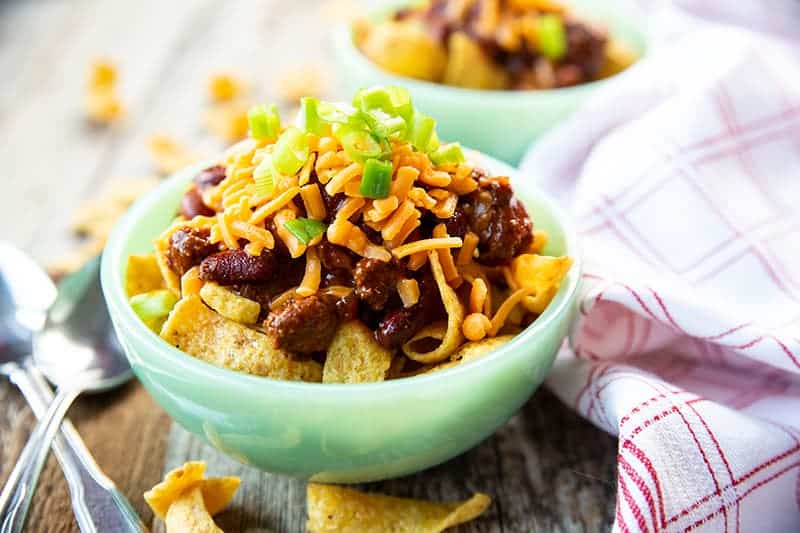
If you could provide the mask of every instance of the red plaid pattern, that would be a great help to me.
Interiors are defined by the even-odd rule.
[[[573,210],[588,260],[580,324],[563,350],[547,383],[560,397],[602,429],[619,436],[616,531],[800,531],[800,141],[800,48],[790,38],[799,18],[777,29],[753,15],[780,39],[729,27],[703,25],[657,51],[596,96],[578,115],[533,147],[521,167]],[[731,21],[756,6],[754,2],[734,3],[745,11],[720,16],[720,2],[692,3],[692,12]]]

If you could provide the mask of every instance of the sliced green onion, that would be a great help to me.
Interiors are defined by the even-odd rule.
[[[437,147],[431,145],[431,141],[435,132],[436,121],[431,117],[420,112],[416,111],[413,116],[411,131],[409,136],[409,140],[414,147],[420,151],[427,152]]]
[[[272,155],[272,161],[275,169],[280,173],[286,175],[292,175],[299,171],[309,157],[309,151],[308,138],[304,132],[294,127],[289,127],[281,134],[276,143]]]
[[[255,169],[253,173],[255,184],[255,191],[258,196],[265,196],[270,195],[274,192],[275,177],[276,171],[274,168],[271,154],[266,154],[264,158]]]
[[[352,160],[361,162],[371,158],[381,158],[385,153],[384,148],[380,142],[374,138],[370,132],[355,127],[351,125],[342,125],[336,132],[337,137],[341,143],[346,153]]]
[[[365,163],[359,191],[364,197],[376,199],[385,198],[389,195],[392,172],[392,161],[382,161],[375,159],[368,159]]]
[[[465,159],[463,152],[459,143],[450,143],[441,146],[429,154],[431,160],[434,164],[438,165],[452,163],[459,163],[464,161]]]
[[[163,322],[177,302],[176,296],[170,290],[162,289],[136,295],[130,299],[130,304],[134,311],[147,326],[154,330],[158,330]]]
[[[329,102],[321,101],[317,105],[319,117],[324,121],[333,124],[344,124],[348,122],[350,113],[353,109],[344,109],[338,105]]]
[[[321,117],[319,112],[320,102],[317,98],[309,97],[303,97],[301,101],[300,115],[301,127],[304,131],[320,136],[326,135],[330,129],[330,125]]]
[[[275,103],[269,106],[263,104],[252,107],[248,112],[248,123],[251,135],[255,140],[269,139],[273,139],[277,137],[280,130],[280,116]]]
[[[379,109],[389,115],[402,117],[407,122],[411,120],[414,110],[412,101],[409,93],[407,89],[395,86],[378,86],[359,90],[354,97],[353,104],[357,109],[368,111]]]
[[[320,236],[326,231],[326,225],[320,221],[304,218],[297,218],[285,222],[284,227],[296,238],[303,244],[306,245],[314,239]]]
[[[563,57],[567,50],[567,37],[562,18],[554,14],[546,14],[539,17],[537,30],[539,51],[546,57],[553,60],[557,60]]]

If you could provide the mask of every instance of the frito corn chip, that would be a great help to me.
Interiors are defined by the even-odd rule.
[[[117,71],[113,63],[104,59],[99,59],[94,61],[90,69],[86,95],[86,109],[88,117],[97,123],[108,124],[120,118],[124,113],[124,107],[116,91]]]
[[[231,142],[239,141],[247,137],[249,125],[247,115],[250,105],[246,102],[239,100],[233,100],[215,105],[207,111],[206,118],[206,124],[209,131],[216,136],[226,141]]]
[[[482,514],[492,501],[486,494],[477,493],[467,501],[447,504],[373,494],[367,494],[348,488],[310,483],[307,489],[308,529],[311,533],[334,532],[382,533],[390,531],[396,533],[437,533],[454,526],[471,520]]]
[[[131,255],[128,259],[125,278],[125,286],[126,294],[129,298],[136,295],[156,290],[165,288],[164,281],[155,256],[152,253],[147,255]]]
[[[137,199],[154,188],[158,184],[158,180],[154,177],[132,179],[114,183],[98,195],[83,203],[78,209],[71,225],[71,229],[78,234],[105,240],[118,220]]]
[[[456,31],[450,36],[448,44],[449,56],[444,73],[443,84],[478,89],[505,89],[509,84],[508,73],[500,67],[494,64],[477,42],[462,31]]]
[[[606,43],[605,52],[606,59],[599,75],[600,78],[606,78],[617,74],[623,71],[637,61],[638,57],[637,53],[624,43],[618,40],[612,38]]]
[[[301,98],[306,96],[317,97],[323,92],[324,82],[319,65],[309,64],[294,67],[285,71],[278,76],[278,93],[283,100],[290,103],[299,102]]]
[[[426,372],[432,372],[439,371],[473,361],[494,350],[513,339],[514,335],[504,335],[464,344],[456,353],[452,355],[449,362],[439,364]]]
[[[193,461],[185,463],[184,465],[171,471],[165,476],[164,480],[145,493],[144,498],[153,511],[159,518],[164,519],[171,504],[183,493],[193,486],[200,483],[203,479],[206,466],[204,462]]]
[[[206,306],[198,296],[188,296],[176,304],[161,331],[161,338],[179,349],[197,358],[212,364],[229,369],[277,379],[319,382],[322,378],[322,366],[313,360],[296,360],[287,352],[274,348],[271,340],[268,336],[221,316]]]
[[[248,85],[245,81],[230,73],[218,73],[211,76],[208,85],[209,95],[212,101],[219,103],[233,100],[245,94],[248,90]]]
[[[343,324],[336,333],[327,351],[327,356],[323,369],[323,383],[358,383],[383,381],[391,364],[393,354],[376,342],[372,333],[364,324],[356,320]]]
[[[223,533],[221,529],[215,524],[211,515],[204,505],[203,496],[200,486],[196,486],[183,494],[172,503],[168,510],[165,520],[167,533]]]
[[[205,506],[209,514],[215,515],[227,507],[241,484],[240,478],[233,476],[228,476],[217,478],[211,478],[203,480],[200,486],[202,493]]]
[[[124,114],[124,105],[113,89],[97,88],[91,88],[86,95],[86,112],[89,118],[93,121],[100,124],[109,124],[121,118]]]
[[[527,296],[522,299],[523,304],[530,312],[541,314],[556,294],[564,277],[572,266],[572,260],[568,257],[554,257],[530,254],[521,254],[513,259],[511,265],[511,271],[514,280],[520,288],[531,288],[535,291],[531,296]]]
[[[180,279],[176,273],[169,267],[167,256],[169,248],[169,235],[165,233],[154,242],[156,261],[167,289],[168,289],[176,295],[180,297],[181,293],[181,286]]]
[[[433,350],[426,352],[419,352],[414,349],[415,343],[421,339],[417,336],[403,345],[402,349],[408,357],[422,363],[438,363],[450,356],[463,341],[461,327],[464,317],[464,309],[457,295],[447,282],[437,252],[433,251],[428,253],[428,258],[434,278],[438,286],[443,304],[447,313],[447,324],[443,335],[438,337],[442,342]],[[430,338],[437,338],[432,334]]]
[[[261,307],[259,303],[238,295],[223,287],[213,282],[207,282],[201,288],[199,294],[203,301],[210,307],[215,310],[224,317],[242,324],[256,324],[260,313]]]
[[[231,476],[227,477],[203,479],[206,464],[202,462],[189,462],[167,473],[164,480],[145,493],[144,497],[147,503],[158,517],[163,519],[169,515],[169,511],[175,502],[184,496],[194,488],[199,488],[202,495],[202,501],[207,514],[214,515],[224,509],[231,501],[240,484],[240,478]]]
[[[150,137],[148,144],[148,149],[152,160],[159,172],[164,175],[169,175],[199,160],[200,156],[188,150],[184,145],[173,138],[165,134],[157,134]]]

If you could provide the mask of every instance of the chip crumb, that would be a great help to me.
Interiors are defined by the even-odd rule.
[[[160,175],[169,175],[201,159],[199,155],[190,151],[181,143],[174,138],[166,134],[160,133],[151,136],[148,141],[148,149],[151,159]]]
[[[243,139],[247,137],[249,125],[247,115],[250,105],[246,102],[242,100],[232,100],[213,105],[206,113],[205,121],[208,129],[215,136],[227,142],[235,142]]]
[[[117,87],[118,74],[116,66],[110,60],[102,58],[94,61],[90,67],[86,95],[86,111],[89,118],[99,124],[110,124],[120,119],[124,114],[124,106],[118,94]]]
[[[287,103],[298,103],[302,97],[319,97],[324,91],[326,84],[320,65],[309,64],[299,66],[290,68],[282,72],[278,77],[277,87],[279,96]]]
[[[485,511],[491,503],[491,498],[479,492],[466,501],[450,503],[440,503],[376,494],[368,494],[353,489],[330,485],[309,483],[307,489],[308,530],[312,533],[339,532],[380,533],[390,531],[397,533],[437,533],[454,526],[473,520]]]
[[[48,270],[53,276],[58,277],[72,272],[80,268],[87,262],[102,252],[108,237],[119,219],[138,198],[155,187],[160,181],[153,177],[128,180],[120,182],[114,181],[102,192],[97,196],[86,201],[77,209],[75,217],[71,224],[71,229],[76,235],[85,239],[75,248],[48,264]]]
[[[249,90],[248,83],[243,79],[231,73],[225,72],[221,72],[212,74],[208,82],[208,93],[211,101],[217,103],[227,102],[238,99],[246,94]]]
[[[47,265],[47,270],[50,276],[57,279],[76,271],[82,267],[101,253],[105,244],[104,240],[96,239],[90,239],[54,260]]]

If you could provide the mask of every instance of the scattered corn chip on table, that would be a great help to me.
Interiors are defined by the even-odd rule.
[[[0,159],[6,162],[6,190],[0,198],[0,238],[11,240],[48,265],[79,245],[70,232],[77,208],[105,188],[124,203],[125,181],[159,174],[147,148],[156,133],[165,134],[185,145],[186,153],[167,153],[166,166],[192,154],[213,154],[226,144],[217,135],[236,132],[236,121],[206,127],[203,118],[212,109],[207,84],[214,72],[235,72],[249,81],[248,101],[278,101],[291,96],[293,85],[320,83],[321,96],[336,97],[335,74],[325,41],[326,29],[353,10],[345,0],[292,2],[247,0],[174,1],[108,2],[103,0],[32,2],[10,0],[0,4],[0,68],[13,76],[0,89]],[[448,463],[410,477],[359,487],[367,491],[443,501],[462,499],[477,491],[488,493],[495,501],[485,514],[458,531],[600,531],[609,529],[613,517],[616,441],[583,421],[543,389],[500,431],[473,450]],[[224,531],[305,531],[305,483],[251,470],[222,455],[173,424],[135,381],[115,392],[80,399],[70,415],[103,469],[115,480],[147,523],[162,531],[142,497],[168,470],[189,460],[206,460],[211,475],[240,475],[243,483],[230,508],[216,518]],[[41,479],[29,522],[29,531],[77,532],[63,476],[52,456]],[[32,427],[34,419],[17,391],[4,380],[0,381],[0,482],[4,482]],[[90,125],[87,118],[87,74],[93,58],[108,56],[118,67],[113,93],[122,107],[113,109],[121,118],[109,126]],[[108,213],[98,213],[101,238]],[[97,248],[97,241],[88,241],[82,250],[89,253]],[[226,108],[214,107],[214,117],[225,116]],[[284,78],[264,78],[264,73],[285,73]],[[254,58],[263,58],[263,69],[251,64]],[[315,82],[307,73],[322,72]]]

